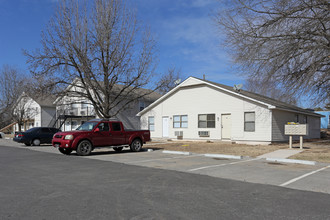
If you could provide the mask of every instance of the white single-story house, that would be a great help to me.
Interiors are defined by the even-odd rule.
[[[55,99],[55,96],[42,94],[28,94],[24,92],[19,98],[14,108],[14,113],[16,117],[20,117],[24,121],[20,130],[25,131],[34,127],[48,127],[52,119],[55,115],[55,106],[53,103]],[[13,124],[13,132],[18,131],[18,123]]]
[[[304,109],[275,100],[264,96],[205,80],[199,79],[194,77],[190,77],[137,114],[140,118],[142,129],[150,129],[152,138],[206,140],[226,140],[238,143],[263,144],[268,144],[272,142],[283,141],[288,140],[288,136],[284,135],[284,125],[290,122],[298,122],[302,124],[308,124],[308,135],[303,138],[320,138],[320,121],[321,115],[317,114],[312,111]]]

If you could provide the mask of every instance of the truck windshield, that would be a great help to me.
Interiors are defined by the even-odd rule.
[[[97,122],[85,122],[85,123],[78,127],[76,130],[87,131],[92,131],[94,127],[99,123]]]

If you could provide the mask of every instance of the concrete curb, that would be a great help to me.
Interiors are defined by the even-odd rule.
[[[243,158],[242,156],[227,155],[221,154],[204,154],[205,157],[221,158],[233,159],[237,159],[239,160]]]
[[[206,157],[220,158],[233,159],[243,159],[243,157],[241,156],[228,155],[220,154],[199,154]],[[175,151],[164,150],[161,152],[165,153],[170,154],[189,155],[191,155],[194,153],[189,152]]]
[[[265,158],[267,162],[268,161],[278,162],[287,163],[291,163],[307,165],[316,165],[316,163],[315,161],[297,160],[293,159],[275,158]],[[243,159],[243,156],[228,155],[220,154],[200,154],[203,155],[206,157],[221,158],[231,159],[235,159],[239,160]],[[172,154],[187,155],[191,155],[194,154],[190,152],[174,151],[164,150],[163,153]],[[260,159],[262,159],[261,157]]]
[[[280,162],[287,163],[303,164],[306,165],[314,165],[317,163],[314,161],[298,160],[293,159],[289,159],[275,158],[266,158],[266,161]]]
[[[162,153],[172,154],[187,155],[192,155],[192,153],[191,152],[187,152],[175,151],[163,150]]]

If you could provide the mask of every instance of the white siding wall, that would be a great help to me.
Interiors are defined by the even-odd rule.
[[[26,97],[21,99],[16,108],[19,109],[24,108],[25,110],[25,114],[24,112],[25,117],[27,117],[33,120],[34,120],[34,127],[39,126],[40,128],[41,124],[41,108],[39,104],[29,97]],[[14,131],[18,131],[19,129],[17,123],[14,128]],[[27,124],[27,129],[29,129],[29,128]],[[24,127],[22,129],[24,132]]]
[[[296,122],[296,117],[297,113],[278,110],[273,110],[272,123],[272,137],[273,141],[288,141],[289,137],[289,136],[284,135],[284,125],[288,123],[289,122]],[[320,138],[320,118],[311,116],[307,116],[307,123],[309,126],[309,135],[303,138],[309,139],[307,138]],[[299,116],[299,123],[304,123],[303,118],[306,116],[302,114],[298,114]],[[299,137],[300,136],[295,136],[293,138],[298,141]]]
[[[141,129],[148,129],[148,116],[154,116],[155,120],[155,131],[151,132],[151,137],[162,137],[162,117],[167,116],[170,118],[169,127],[169,138],[176,138],[173,133],[176,131],[183,131],[183,139],[201,139],[198,135],[198,131],[209,131],[211,136],[203,139],[216,139],[221,140],[221,114],[231,114],[232,125],[231,132],[231,140],[236,141],[271,141],[271,111],[262,106],[232,95],[233,94],[228,94],[205,85],[198,85],[194,86],[192,81],[186,83],[193,86],[186,87],[183,87],[153,108],[141,116]],[[216,114],[216,124],[215,128],[198,128],[198,114]],[[255,112],[256,119],[255,126],[255,132],[244,132],[244,112]],[[188,115],[188,128],[173,128],[173,115]]]
[[[308,116],[307,122],[309,125],[309,135],[305,138],[320,138],[321,132],[320,133],[321,122],[321,118],[318,117]]]
[[[26,106],[31,109],[34,109],[31,112],[31,116],[33,120],[34,118],[34,125],[35,127],[38,126],[40,127],[41,125],[41,108],[39,104],[32,99],[30,98],[28,98],[28,101]]]

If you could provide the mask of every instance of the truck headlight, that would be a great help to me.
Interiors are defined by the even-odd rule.
[[[73,135],[66,135],[64,139],[67,140],[73,140],[74,136],[73,138]]]

